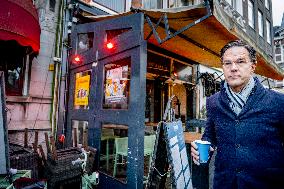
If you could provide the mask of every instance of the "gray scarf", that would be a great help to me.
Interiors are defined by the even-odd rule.
[[[224,83],[224,86],[226,90],[226,93],[229,99],[229,104],[232,110],[238,115],[240,115],[239,114],[246,103],[249,96],[253,89],[255,85],[255,82],[253,77],[251,77],[248,83],[241,91],[237,93],[232,91],[232,90],[229,86],[227,82]]]

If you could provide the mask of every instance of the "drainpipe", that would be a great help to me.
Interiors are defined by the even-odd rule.
[[[57,126],[58,102],[58,94],[59,84],[59,80],[61,73],[61,59],[62,39],[62,26],[63,28],[62,22],[63,10],[64,12],[63,0],[62,0],[58,2],[59,4],[58,16],[57,23],[56,31],[55,50],[54,67],[54,71],[53,90],[53,98],[52,102],[51,119],[51,133],[55,138],[56,139]]]

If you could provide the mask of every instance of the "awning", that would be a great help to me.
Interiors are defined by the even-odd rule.
[[[38,20],[38,16],[35,8],[31,0],[1,0],[0,7],[0,40],[16,40],[20,45],[25,46],[30,46],[34,52],[38,52],[40,48],[40,26]]]
[[[220,58],[220,51],[223,46],[230,41],[237,39],[241,39],[245,41],[256,48],[258,65],[257,64],[256,73],[263,76],[278,80],[283,80],[283,72],[278,65],[276,65],[272,58],[265,53],[261,48],[255,45],[255,44],[242,28],[223,11],[220,5],[217,5],[218,1],[214,1],[214,10],[212,15],[208,18],[188,29],[176,36],[160,45],[153,34],[147,41],[167,50],[188,58],[203,65],[211,67],[221,67]],[[157,23],[163,14],[167,12],[167,16],[170,30],[173,33],[178,30],[204,16],[207,14],[206,9],[202,4],[197,6],[193,6],[170,9],[148,10],[139,10],[145,13],[146,17],[148,15],[153,23]],[[161,39],[166,38],[166,33],[163,24],[156,29]],[[94,18],[96,21],[113,18],[135,13],[127,13],[118,15]],[[145,38],[149,35],[152,30],[147,22],[145,20],[144,29],[144,34]]]

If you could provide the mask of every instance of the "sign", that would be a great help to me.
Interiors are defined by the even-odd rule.
[[[87,106],[88,104],[88,100],[90,88],[90,75],[85,75],[87,76],[84,76],[76,78],[75,93],[74,97],[75,97],[74,105],[77,106],[81,105],[83,106]]]
[[[172,188],[179,189],[192,189],[192,179],[190,171],[184,138],[182,124],[180,120],[179,121],[167,122],[162,122],[160,126],[158,126],[155,147],[149,174],[149,179],[146,187],[147,189],[158,188],[164,188],[168,174],[168,168],[171,167],[170,176]]]

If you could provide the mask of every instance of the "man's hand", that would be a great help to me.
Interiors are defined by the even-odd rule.
[[[196,146],[195,142],[191,142],[191,155],[193,159],[193,161],[196,165],[200,165],[199,160],[199,154],[197,144]],[[210,145],[210,151],[214,151],[214,150]]]

